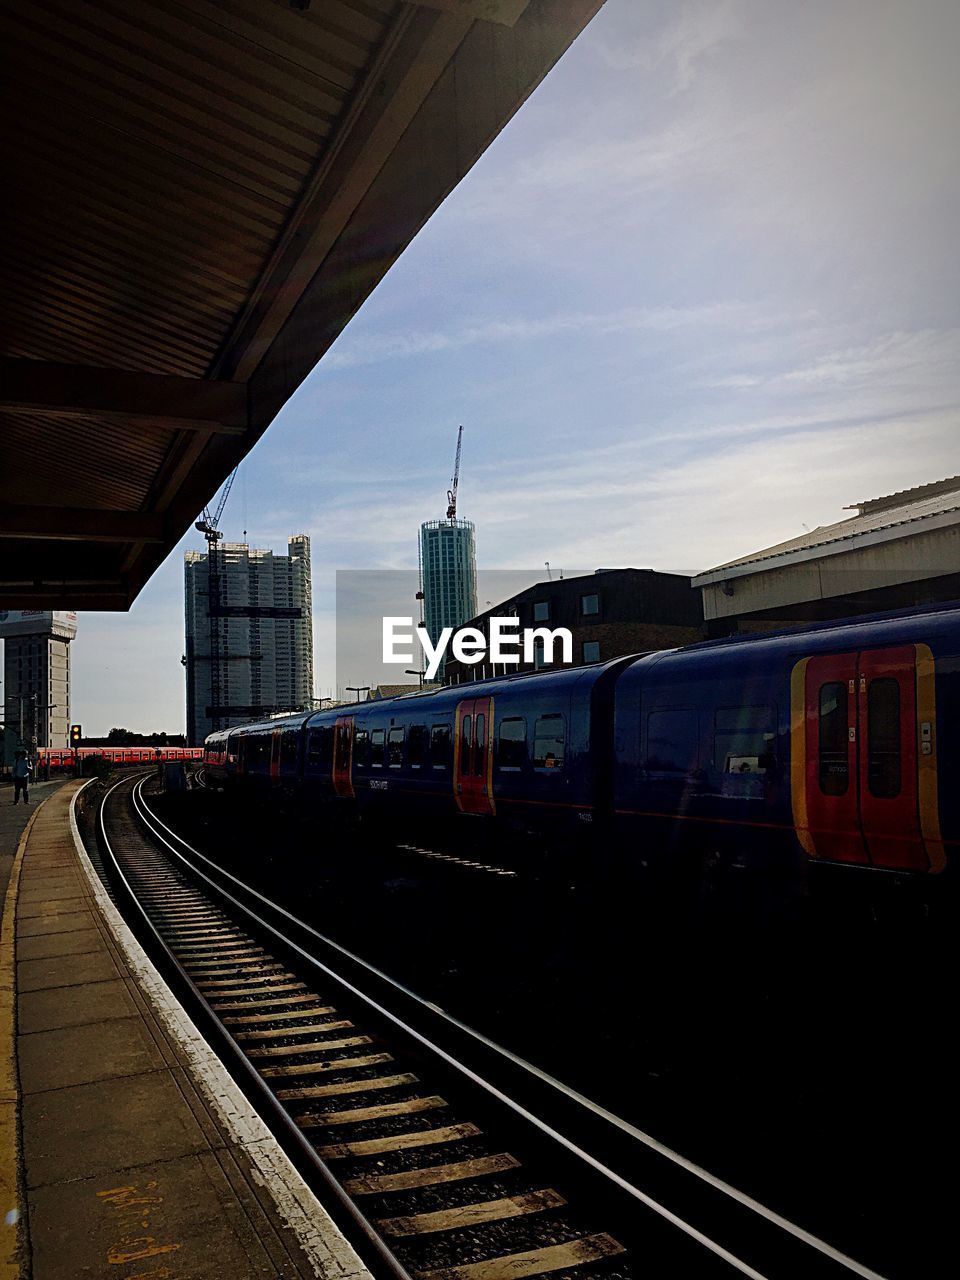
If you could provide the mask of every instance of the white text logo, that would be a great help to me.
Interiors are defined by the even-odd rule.
[[[383,617],[382,630],[382,659],[385,664],[409,664],[415,661],[412,648],[415,633],[426,662],[424,674],[429,681],[437,674],[448,648],[456,660],[467,665],[473,665],[485,660],[493,664],[519,665],[521,659],[528,664],[534,664],[542,652],[542,663],[552,663],[557,642],[560,646],[559,662],[572,662],[572,633],[566,628],[533,627],[520,630],[518,618],[511,616],[489,618],[489,642],[483,631],[473,627],[443,628],[435,646],[422,624],[414,630],[412,617]]]

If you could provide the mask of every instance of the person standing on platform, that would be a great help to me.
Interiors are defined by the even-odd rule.
[[[17,803],[22,792],[24,804],[29,804],[29,786],[31,767],[25,751],[21,750],[16,752],[12,772],[14,787],[14,797],[13,804]]]

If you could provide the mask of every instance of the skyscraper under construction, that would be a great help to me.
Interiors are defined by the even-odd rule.
[[[419,551],[420,579],[425,627],[432,642],[436,644],[444,627],[458,628],[475,616],[477,603],[475,527],[472,522],[457,518],[457,506],[463,433],[462,424],[458,430],[454,470],[447,496],[446,519],[425,522],[421,525]]]
[[[185,608],[187,731],[189,744],[198,746],[210,732],[281,711],[311,708],[313,691],[312,606],[310,541],[306,534],[288,538],[288,556],[238,543],[221,542],[216,546],[217,571],[211,576],[209,553],[190,551],[185,555]]]

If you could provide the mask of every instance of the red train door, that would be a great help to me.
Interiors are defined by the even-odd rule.
[[[478,698],[458,703],[455,724],[454,773],[454,790],[457,803],[462,812],[492,816],[495,812],[492,783],[492,744],[493,698]]]
[[[354,735],[354,717],[338,717],[334,729],[333,784],[336,795],[345,798],[353,798],[355,794],[352,778],[352,758]]]
[[[807,820],[817,856],[843,862],[866,863],[868,859],[861,832],[858,802],[857,741],[856,654],[811,657],[806,664],[805,695],[805,717],[806,755],[805,784]]]
[[[860,810],[864,836],[872,863],[881,867],[927,870],[928,862],[921,833],[918,804],[917,708],[916,689],[916,652],[914,646],[862,652],[859,656],[858,703],[860,730]]]
[[[920,644],[803,659],[794,669],[792,696],[793,745],[792,782],[794,821],[801,844],[811,856],[901,870],[941,870],[945,860],[939,825],[934,676],[934,661],[927,646]]]

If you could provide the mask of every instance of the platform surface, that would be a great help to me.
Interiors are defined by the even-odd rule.
[[[32,784],[30,788],[30,802],[13,804],[14,788],[9,784],[0,785],[0,904],[2,904],[10,872],[21,834],[30,818],[41,803],[55,790],[64,784],[62,780],[52,781]]]
[[[21,1228],[20,1263],[29,1260],[33,1280],[66,1280],[108,1276],[115,1280],[241,1280],[250,1278],[315,1276],[318,1272],[285,1224],[242,1147],[225,1130],[192,1079],[188,1058],[150,1005],[111,934],[75,850],[69,824],[69,805],[79,783],[50,788],[25,839],[16,903],[16,1051],[27,1230]]]

